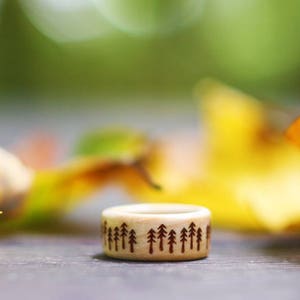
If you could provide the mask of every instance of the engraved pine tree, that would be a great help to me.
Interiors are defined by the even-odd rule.
[[[209,223],[206,228],[206,249],[208,250],[210,242],[211,234],[211,227]]]
[[[196,233],[196,229],[195,228],[196,226],[193,221],[189,226],[189,231],[190,245],[190,249],[193,249],[193,239]]]
[[[108,244],[109,250],[111,250],[112,242],[113,242],[112,229],[110,226],[108,229]]]
[[[197,247],[197,251],[200,251],[200,246],[202,239],[202,230],[200,226],[197,230],[196,239]]]
[[[169,232],[168,237],[168,242],[169,248],[169,252],[172,253],[174,252],[174,244],[176,244],[176,233],[173,229]]]
[[[122,244],[122,249],[125,249],[125,237],[127,237],[128,231],[127,227],[128,227],[126,223],[124,222],[123,222],[120,227],[120,233]]]
[[[104,245],[106,245],[106,241],[107,227],[107,221],[105,220],[103,224],[103,235]]]
[[[119,235],[119,229],[120,228],[116,227],[114,229],[114,237],[115,251],[118,251],[118,247]]]
[[[130,252],[133,253],[134,251],[134,244],[137,244],[136,237],[136,232],[132,229],[131,231],[130,229],[129,235],[128,242],[130,246]]]
[[[147,243],[149,243],[149,253],[152,254],[153,252],[153,245],[156,241],[156,237],[155,234],[156,234],[155,230],[151,228],[148,232],[147,235]]]
[[[167,235],[166,226],[163,224],[162,224],[156,229],[158,229],[157,234],[157,238],[159,241],[159,250],[162,251],[163,251],[163,241],[164,239]]]
[[[180,241],[182,246],[181,247],[181,252],[184,253],[185,251],[185,244],[187,241],[187,232],[188,232],[186,228],[184,228],[186,227],[182,228],[180,235]]]

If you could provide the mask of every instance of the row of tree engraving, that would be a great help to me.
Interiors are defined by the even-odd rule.
[[[111,251],[114,243],[114,250],[119,252],[119,242],[121,238],[121,245],[122,249],[126,249],[126,239],[127,237],[130,252],[134,253],[134,245],[137,244],[136,233],[134,229],[129,230],[126,223],[121,224],[120,228],[117,226],[113,228],[111,227],[107,227],[107,223],[108,222],[104,221],[103,228],[104,244],[109,246],[108,247]],[[167,238],[167,246],[169,253],[173,253],[175,245],[177,244],[176,239],[176,233],[172,228],[168,233],[167,228],[164,224],[161,224],[156,231],[152,228],[148,231],[147,236],[147,242],[149,245],[149,254],[153,254],[154,250],[154,244],[158,242],[159,251],[164,251],[165,243]],[[203,236],[201,227],[196,228],[195,222],[191,222],[188,228],[183,227],[180,232],[181,251],[183,254],[186,250],[188,246],[190,250],[193,250],[195,245],[197,251],[200,251],[202,239],[202,235]],[[209,246],[211,229],[210,225],[206,225],[206,250]]]
[[[159,250],[162,251],[164,250],[164,241],[167,237],[167,241],[169,253],[174,253],[174,245],[177,245],[176,238],[176,232],[172,229],[168,233],[164,224],[162,224],[157,228],[157,232],[152,228],[148,231],[147,238],[147,242],[149,245],[149,252],[151,255],[154,251],[154,246],[153,248],[154,243],[159,242]],[[183,254],[186,250],[186,244],[189,240],[189,247],[191,250],[194,249],[194,239],[195,239],[197,251],[200,251],[200,247],[202,239],[202,231],[201,227],[196,228],[195,222],[191,222],[188,228],[183,227],[180,232],[181,251]],[[210,224],[206,228],[206,248],[208,249],[210,237]]]
[[[103,231],[104,243],[106,246],[108,242],[108,246],[109,250],[112,250],[112,245],[114,242],[114,250],[117,251],[119,250],[119,241],[121,237],[121,245],[122,249],[126,249],[126,244],[125,239],[128,235],[128,241],[130,252],[134,253],[134,245],[137,244],[136,237],[136,233],[132,228],[129,232],[127,223],[122,223],[120,227],[120,228],[116,226],[113,230],[111,227],[107,227],[107,223],[105,220],[103,226]]]

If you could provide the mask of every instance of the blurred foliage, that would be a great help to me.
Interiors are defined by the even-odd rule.
[[[199,78],[210,75],[255,94],[280,97],[299,93],[300,69],[300,44],[298,36],[300,29],[300,0],[292,0],[285,2],[278,0],[203,0],[149,1],[125,0],[73,0],[2,0],[0,11],[0,94],[45,95],[57,98],[61,95],[74,95],[78,98],[96,96],[103,94],[120,94],[132,92],[173,94],[190,91]]]
[[[140,134],[133,130],[117,129],[111,129],[102,132],[86,134],[79,142],[77,147],[77,156],[63,165],[56,165],[43,170],[33,169],[26,166],[16,157],[0,148],[0,211],[4,213],[1,217],[0,230],[12,230],[23,227],[40,225],[55,220],[79,202],[85,201],[88,195],[111,182],[126,182],[126,178],[131,177],[140,185],[145,185],[157,188],[140,163],[147,153],[150,146],[149,141],[145,139],[143,134]],[[34,151],[31,155],[38,155]],[[39,153],[42,159],[43,153]]]
[[[162,35],[173,32],[185,26],[194,22],[199,18],[202,11],[204,0],[166,0],[162,1],[158,0],[124,0],[95,0],[101,12],[114,26],[123,31],[136,35]]]
[[[300,42],[299,38],[300,28],[300,1],[296,0],[287,1],[273,0],[249,0],[245,1],[227,0],[207,0],[205,20],[202,28],[206,43],[209,49],[210,56],[212,60],[222,73],[240,83],[267,84],[282,84],[292,80],[298,77],[300,65]]]
[[[161,185],[163,189],[160,194],[137,184],[130,178],[125,179],[130,182],[126,186],[130,192],[142,201],[198,204],[209,208],[212,212],[213,224],[218,227],[250,231],[254,230],[274,232],[293,231],[299,232],[300,226],[300,204],[299,200],[300,188],[300,158],[299,143],[299,118],[287,131],[288,140],[281,130],[276,129],[268,118],[269,109],[254,98],[236,90],[213,81],[204,81],[197,89],[196,93],[199,99],[202,124],[204,128],[203,138],[175,135],[173,139],[166,137],[162,140],[158,141],[147,162],[146,167],[152,175]]]
[[[202,138],[189,134],[169,134],[163,138],[153,140],[134,130],[124,129],[113,129],[88,133],[80,140],[76,148],[77,156],[67,163],[49,169],[33,170],[23,165],[18,158],[0,149],[0,182],[5,183],[0,186],[0,211],[4,211],[1,217],[0,228],[9,230],[31,225],[43,224],[58,217],[76,204],[85,200],[90,193],[110,183],[120,184],[139,201],[181,203],[187,203],[207,206],[212,212],[214,226],[247,231],[266,231],[276,233],[300,230],[300,204],[299,200],[300,188],[300,160],[299,139],[300,119],[295,120],[284,133],[276,128],[268,117],[270,109],[254,98],[222,84],[208,80],[201,83],[196,90],[203,122],[203,133]],[[159,186],[152,181],[152,177],[161,185]]]
[[[84,136],[83,136],[75,147],[75,155],[83,157],[96,157],[100,156],[104,159],[121,161],[128,162],[134,162],[136,159],[136,157],[140,157],[142,153],[146,154],[146,137],[138,132],[123,128],[118,129],[109,129],[100,131],[100,130],[88,133]]]

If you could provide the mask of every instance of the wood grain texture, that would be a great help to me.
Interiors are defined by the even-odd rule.
[[[0,252],[0,299],[22,299],[25,294],[27,299],[36,300],[41,299],[45,300],[118,299],[167,299],[197,299],[201,298],[212,299],[279,299],[299,299],[300,257],[300,239],[295,237],[287,238],[272,238],[264,236],[256,237],[214,232],[211,255],[206,259],[196,261],[165,263],[150,263],[122,261],[114,260],[103,256],[98,236],[84,234],[75,236],[68,235],[56,237],[52,235],[18,235],[1,239]]]

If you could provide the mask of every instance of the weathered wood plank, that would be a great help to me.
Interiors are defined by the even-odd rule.
[[[294,237],[282,239],[278,238],[246,236],[222,233],[218,233],[214,236],[211,256],[207,259],[189,262],[169,263],[151,263],[118,261],[107,258],[102,254],[98,236],[91,235],[64,236],[44,235],[19,235],[3,238],[0,242],[0,287],[1,299],[21,299],[25,294],[27,299],[62,299],[66,300],[87,299],[150,299],[157,297],[161,299],[199,299],[204,297],[210,299],[299,299],[300,257],[300,240]]]

